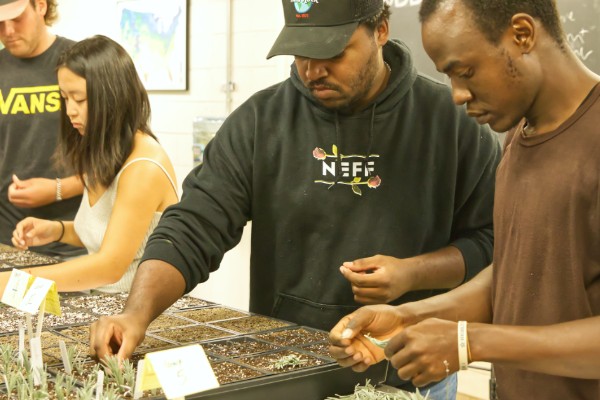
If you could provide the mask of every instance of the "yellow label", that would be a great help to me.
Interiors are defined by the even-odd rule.
[[[60,304],[60,299],[55,282],[53,282],[50,287],[45,299],[46,304],[45,305],[45,309],[46,311],[59,317],[63,316],[62,315]]]
[[[152,368],[151,362],[146,355],[144,359],[143,372],[141,378],[141,390],[146,391],[156,389],[161,387],[160,383],[156,374],[153,367]]]

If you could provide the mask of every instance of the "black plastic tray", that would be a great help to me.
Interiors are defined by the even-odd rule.
[[[282,374],[256,378],[250,380],[231,383],[218,388],[186,396],[187,399],[249,400],[266,399],[305,400],[322,400],[332,396],[353,394],[356,384],[365,384],[366,380],[370,380],[371,384],[376,384],[384,381],[386,370],[387,360],[372,366],[363,373],[354,372],[349,368],[343,368],[336,364],[323,365],[304,370]]]

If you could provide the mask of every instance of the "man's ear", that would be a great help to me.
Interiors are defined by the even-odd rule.
[[[35,6],[36,12],[42,16],[45,16],[47,12],[47,4],[46,0],[36,0],[35,2]]]
[[[514,44],[518,46],[521,49],[522,53],[529,53],[535,45],[537,38],[537,30],[538,26],[533,18],[529,14],[519,13],[513,16],[511,20],[511,33]]]
[[[389,21],[387,20],[383,20],[377,27],[375,32],[376,38],[378,45],[382,46],[386,44],[389,38]]]

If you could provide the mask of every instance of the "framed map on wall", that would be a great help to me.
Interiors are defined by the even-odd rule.
[[[188,34],[187,19],[188,9],[187,0],[119,0],[117,4],[119,15],[119,41],[126,49],[133,59],[141,79],[148,91],[168,91],[187,90],[188,86],[187,67],[187,42]]]

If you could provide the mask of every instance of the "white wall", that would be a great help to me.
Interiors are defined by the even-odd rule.
[[[189,5],[189,90],[185,92],[162,93],[150,92],[152,107],[152,128],[174,163],[179,186],[193,165],[192,150],[192,126],[194,118],[200,116],[221,117],[227,114],[226,95],[222,88],[226,83],[227,47],[227,4],[231,1],[233,28],[233,63],[233,81],[237,87],[232,97],[233,109],[238,106],[256,91],[285,79],[289,74],[290,57],[277,57],[267,61],[265,57],[283,25],[283,14],[280,0],[190,0]],[[208,282],[200,285],[193,291],[193,295],[241,309],[248,309],[248,278],[250,247],[250,234],[247,226],[241,243],[226,255],[219,271],[212,274]],[[52,30],[62,36],[78,40],[97,34],[103,34],[118,40],[117,0],[60,0],[59,9],[60,19]]]

